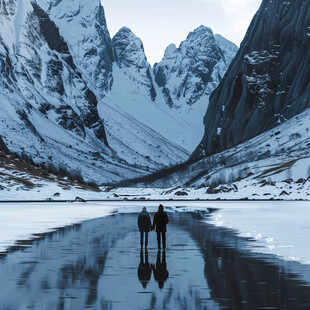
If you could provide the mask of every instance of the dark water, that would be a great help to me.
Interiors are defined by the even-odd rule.
[[[171,214],[168,234],[167,251],[157,251],[155,233],[150,235],[148,252],[140,252],[139,243],[139,234],[136,229],[136,214],[117,214],[109,217],[90,221],[46,235],[42,240],[34,242],[29,248],[12,252],[0,260],[0,309],[36,309],[40,310],[61,309],[220,309],[310,309],[310,287],[300,280],[298,275],[286,272],[275,259],[259,257],[241,250],[245,240],[237,237],[230,231],[214,227],[203,222],[198,214]]]

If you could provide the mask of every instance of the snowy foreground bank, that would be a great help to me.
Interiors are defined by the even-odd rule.
[[[164,202],[166,210],[170,212],[185,212],[199,210],[217,210],[208,214],[205,220],[209,223],[236,231],[239,236],[247,238],[249,242],[246,249],[257,253],[272,254],[277,256],[285,261],[295,261],[304,264],[310,264],[310,249],[307,244],[310,237],[310,227],[309,223],[310,213],[310,203],[306,202]],[[140,211],[142,206],[146,206],[151,213],[157,209],[158,202],[144,202],[111,202],[89,203],[38,203],[0,204],[0,252],[4,252],[12,246],[19,240],[26,240],[34,238],[38,234],[52,231],[56,228],[110,215],[115,211],[122,213],[127,212],[133,213]]]

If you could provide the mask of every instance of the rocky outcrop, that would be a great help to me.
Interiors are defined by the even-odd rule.
[[[259,10],[255,16],[249,28],[239,51],[225,77],[216,91],[212,94],[206,115],[204,119],[205,131],[204,137],[192,156],[193,160],[228,149],[282,123],[305,110],[310,106],[310,52],[310,0],[296,1],[264,0]]]
[[[144,86],[147,90],[147,92],[150,97],[154,101],[156,97],[156,92],[153,83],[151,75],[151,67],[146,58],[142,41],[126,27],[122,27],[115,35],[112,40],[114,51],[115,51],[116,61],[118,65],[124,72],[129,78],[133,80],[140,85]]]
[[[204,95],[210,95],[220,82],[238,49],[237,46],[220,36],[215,36],[210,28],[204,26],[200,26],[188,35],[187,39],[180,44],[178,49],[173,43],[167,47],[162,61],[154,66],[154,74],[156,83],[161,89],[166,102],[170,107],[179,106],[183,104],[192,105]]]
[[[9,151],[3,140],[1,136],[0,137],[0,152],[9,153]]]

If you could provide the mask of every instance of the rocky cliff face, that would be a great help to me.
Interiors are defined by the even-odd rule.
[[[93,91],[97,91],[102,97],[104,92],[109,90],[113,82],[112,70],[114,59],[112,44],[105,17],[104,10],[99,0],[94,0],[90,1],[86,0],[75,1],[69,0],[37,0],[36,2],[47,12],[51,20],[58,26],[60,33],[68,44],[71,53],[77,66]]]
[[[124,73],[131,79],[140,85],[144,86],[147,90],[148,94],[154,102],[156,96],[156,92],[153,83],[151,75],[151,67],[147,60],[142,42],[137,36],[133,34],[129,28],[123,26],[113,38],[112,42],[116,57],[116,61],[119,67],[124,70]]]
[[[264,0],[259,10],[255,16],[248,30],[240,49],[224,79],[211,97],[209,106],[204,120],[205,128],[205,134],[201,142],[191,158],[196,159],[228,149],[261,133],[275,126],[300,113],[310,106],[310,65],[310,0],[300,0],[294,1]]]
[[[0,39],[1,45],[0,54],[1,80],[3,89],[2,94],[9,97],[9,93],[20,100],[20,104],[13,106],[22,121],[27,124],[39,135],[30,119],[33,110],[37,110],[46,118],[56,123],[64,129],[68,129],[85,140],[88,129],[100,141],[107,145],[104,125],[96,110],[97,100],[95,96],[85,83],[75,65],[66,43],[60,35],[58,29],[45,12],[34,2],[21,1],[12,1],[2,2],[2,9],[8,13],[1,15],[2,28],[0,32]],[[8,30],[12,31],[9,36]]]
[[[129,175],[142,174],[155,167],[134,166],[122,159],[109,147],[102,115],[99,117],[97,96],[89,87],[80,71],[75,64],[75,60],[67,43],[61,35],[58,28],[48,15],[37,3],[27,0],[8,0],[0,2],[0,102],[0,130],[3,141],[10,151],[31,158],[36,164],[43,164],[54,170],[70,170],[71,174],[82,175],[87,180],[95,180],[99,183],[118,181]]]
[[[161,89],[167,104],[171,107],[178,106],[185,104],[191,106],[204,95],[210,95],[217,86],[225,73],[232,59],[238,50],[237,46],[220,36],[215,36],[210,28],[204,26],[200,26],[188,35],[187,39],[180,44],[179,49],[173,44],[166,49],[164,57],[162,61],[154,66],[154,71],[155,81]]]

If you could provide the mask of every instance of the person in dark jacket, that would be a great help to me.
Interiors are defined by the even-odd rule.
[[[151,218],[145,207],[144,206],[138,217],[138,226],[140,233],[140,242],[142,248],[143,246],[143,242],[144,236],[145,234],[145,247],[147,247],[148,243],[148,234],[152,227],[151,222]]]
[[[140,257],[140,263],[138,269],[138,276],[139,280],[145,290],[151,278],[152,270],[152,266],[148,261],[148,253],[146,249],[145,254],[145,262],[144,259],[143,251],[141,248]]]
[[[158,247],[159,249],[161,246],[161,238],[162,240],[162,245],[165,250],[166,246],[166,227],[169,221],[169,219],[167,213],[165,212],[162,204],[160,204],[158,208],[158,210],[155,214],[153,220],[153,224],[152,228],[156,230],[157,235],[157,239]]]
[[[158,283],[159,288],[162,289],[164,286],[164,282],[168,279],[169,275],[169,273],[167,269],[166,259],[166,255],[165,251],[162,252],[162,256],[161,257],[161,252],[162,251],[158,250],[157,257],[156,266],[152,265],[152,268],[155,281],[159,282]]]

